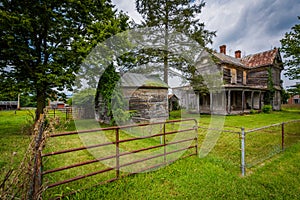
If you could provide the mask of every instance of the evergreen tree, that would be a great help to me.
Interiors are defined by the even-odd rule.
[[[170,43],[172,41],[171,36],[173,32],[183,33],[197,42],[204,47],[209,43],[212,43],[212,39],[215,35],[215,32],[207,31],[203,22],[200,22],[199,16],[203,7],[205,6],[205,2],[197,3],[190,0],[136,0],[136,6],[137,10],[142,16],[144,20],[142,23],[142,26],[153,27],[157,27],[157,30],[164,30],[160,34],[164,41],[164,49],[158,50],[161,52],[155,51],[152,49],[145,53],[161,55],[161,61],[163,62],[163,66],[164,82],[168,84],[169,64],[174,61],[177,63],[177,67],[182,65],[183,60],[176,60],[168,51],[170,46],[175,45]],[[176,63],[171,65],[175,67]]]
[[[286,33],[284,39],[280,40],[281,44],[282,45],[281,50],[284,54],[284,58],[286,58],[285,64],[289,67],[286,72],[285,75],[289,77],[290,80],[295,80],[300,79],[300,24],[295,24],[297,25],[293,26],[291,31]],[[298,16],[299,21],[300,20],[300,16]]]
[[[88,0],[84,1],[62,0],[0,0],[0,43],[1,47],[0,52],[0,74],[1,80],[0,85],[1,91],[8,86],[14,86],[8,89],[20,92],[24,92],[35,93],[37,103],[36,120],[42,112],[46,104],[47,97],[59,94],[63,95],[63,90],[67,88],[71,90],[79,65],[85,57],[97,43],[102,41],[119,32],[125,30],[128,26],[127,22],[128,18],[126,15],[117,13],[110,0]]]

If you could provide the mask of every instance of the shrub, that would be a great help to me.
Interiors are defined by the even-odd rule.
[[[270,113],[272,110],[272,106],[270,105],[264,105],[262,109],[262,112],[265,113]]]
[[[175,110],[169,112],[169,119],[180,119],[181,117],[181,110],[179,110],[173,111]]]

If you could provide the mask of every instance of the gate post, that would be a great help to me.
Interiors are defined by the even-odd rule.
[[[245,176],[245,130],[243,126],[241,129],[241,175],[244,176]]]
[[[167,159],[166,158],[166,123],[164,123],[163,128],[163,138],[164,152],[164,163],[166,164]]]
[[[196,135],[195,139],[196,145],[195,143],[196,149],[196,154],[198,157],[198,123],[196,119],[195,121],[195,127],[194,125]]]
[[[120,158],[119,153],[119,128],[117,128],[116,131],[116,178],[119,179],[120,169],[119,156]]]
[[[281,147],[282,147],[282,151],[284,151],[284,142],[285,138],[284,133],[285,135],[284,126],[285,123],[283,121],[282,125],[281,129],[282,128],[281,132],[282,136]]]

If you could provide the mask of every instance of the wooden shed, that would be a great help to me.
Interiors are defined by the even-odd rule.
[[[179,98],[174,94],[169,94],[168,97],[169,111],[178,110],[180,109],[179,102]]]
[[[134,111],[134,114],[132,118],[133,122],[145,122],[162,121],[168,118],[168,85],[161,80],[158,76],[133,73],[125,73],[121,78],[121,86],[124,97],[129,103],[129,110]]]

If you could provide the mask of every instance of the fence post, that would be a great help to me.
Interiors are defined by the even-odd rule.
[[[282,125],[281,129],[282,128],[281,132],[282,136],[282,142],[281,140],[282,144],[281,142],[282,151],[284,151],[284,141],[285,137],[284,136],[285,133],[284,128],[284,124],[285,124],[283,121]]]
[[[119,128],[117,128],[116,131],[116,177],[118,180],[119,176],[120,167],[119,158]]]
[[[196,154],[198,157],[198,124],[197,120],[195,120],[195,124],[194,129],[195,127],[195,132],[196,136],[195,139],[196,145],[195,143],[196,149]]]
[[[34,155],[33,159],[33,163],[32,176],[30,182],[28,194],[28,199],[31,200],[37,199],[38,194],[40,190],[40,188],[42,184],[42,166],[41,147],[43,138],[44,126],[44,119],[45,115],[40,115],[38,122],[36,126],[38,127],[37,132],[35,138],[35,143],[33,149]]]
[[[243,126],[241,129],[241,175],[244,176],[245,176],[245,130]]]
[[[166,163],[166,159],[167,161],[166,156],[166,123],[164,123],[163,128],[163,138],[164,152],[164,163]]]

